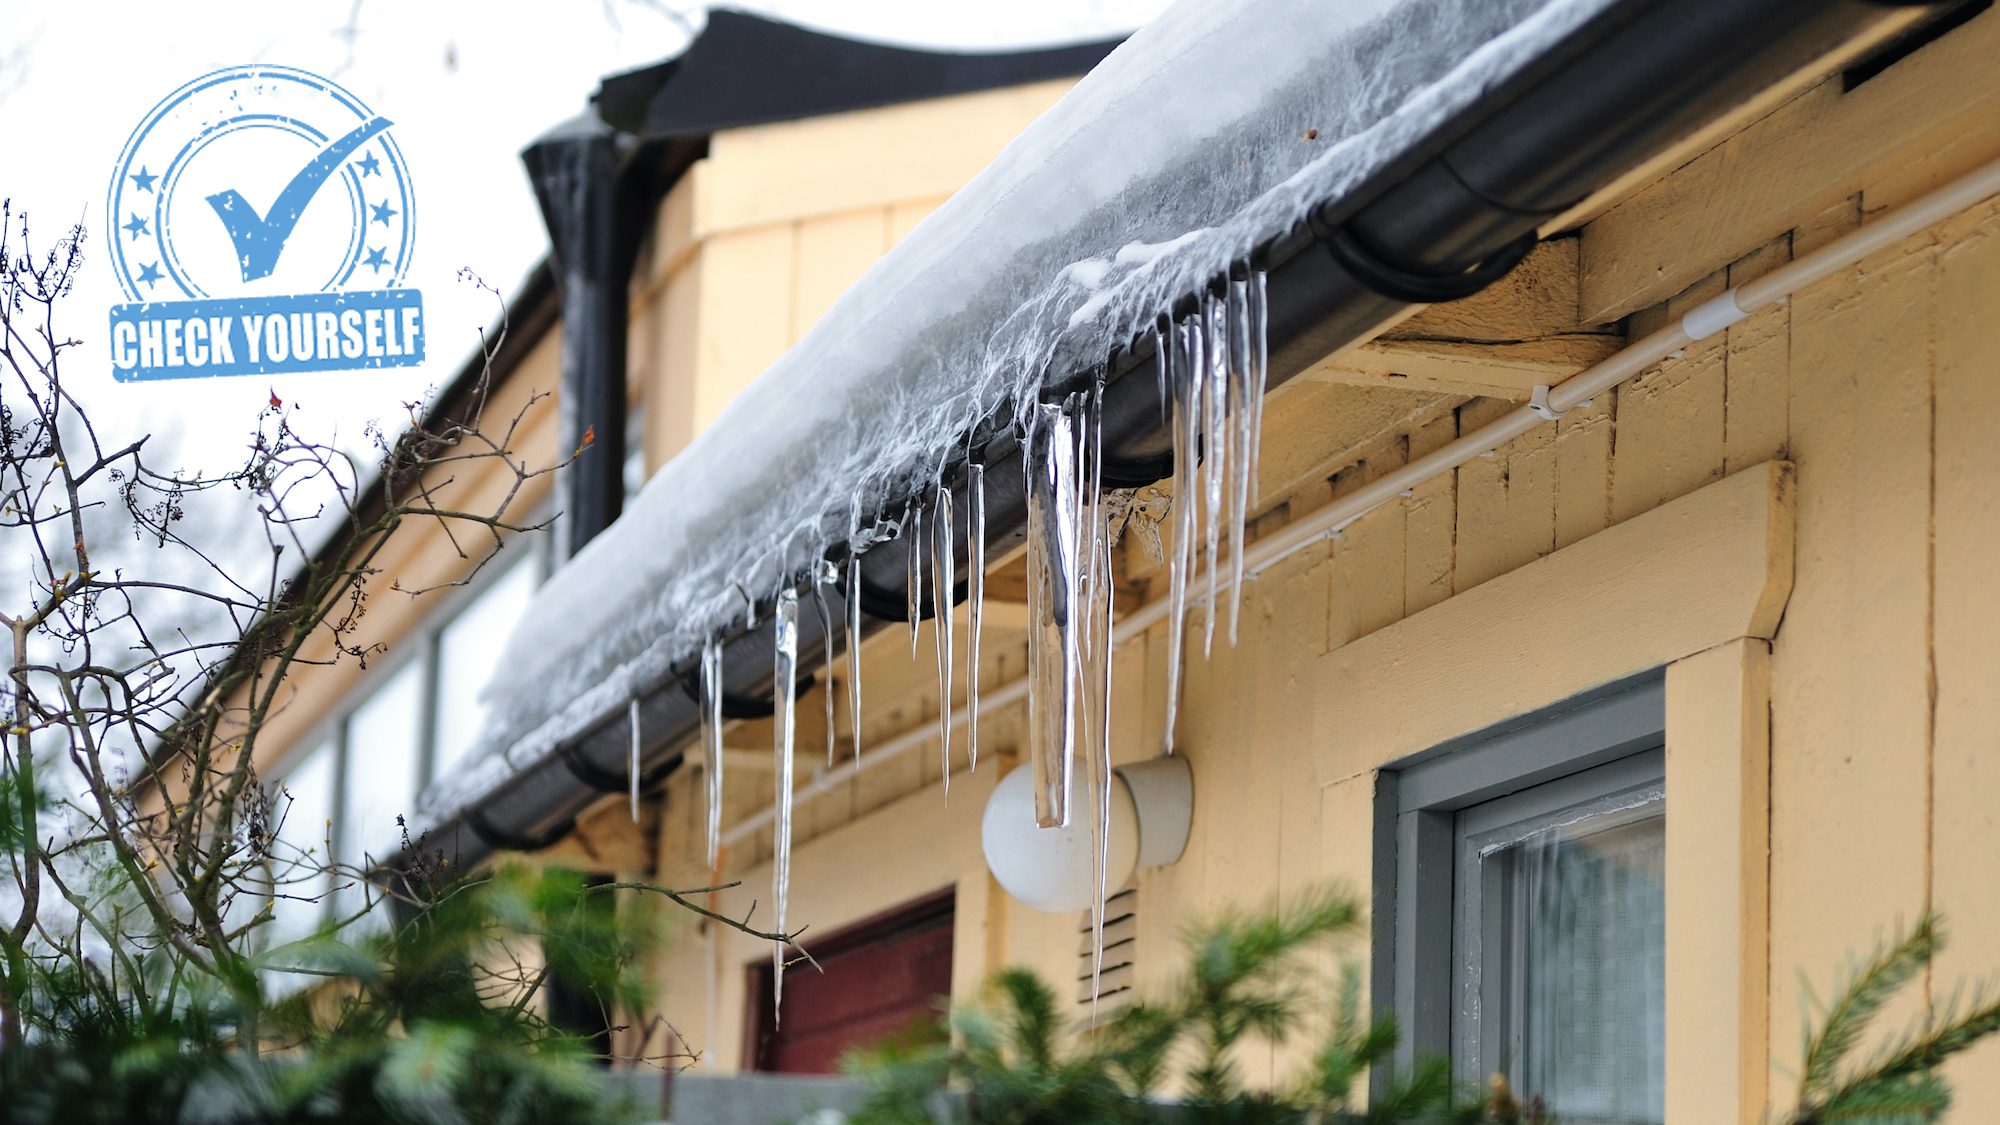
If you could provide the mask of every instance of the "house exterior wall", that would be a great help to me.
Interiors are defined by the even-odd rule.
[[[2000,425],[2000,367],[1989,337],[2000,316],[2000,205],[1988,202],[1818,284],[1607,394],[1272,567],[1246,591],[1240,643],[1190,655],[1178,743],[1195,771],[1194,833],[1179,863],[1139,873],[1139,987],[1159,986],[1179,968],[1175,938],[1189,921],[1328,879],[1370,886],[1378,769],[1407,755],[1632,673],[1664,666],[1668,678],[1668,1120],[1757,1121],[1765,1104],[1788,1105],[1801,1031],[1804,973],[1824,993],[1837,969],[1930,906],[1945,913],[1956,938],[1929,983],[1935,996],[1999,968],[2000,754],[2000,600],[1990,576],[2000,534],[1990,436]],[[1984,16],[1848,92],[1836,78],[1798,94],[1658,179],[1581,214],[1569,282],[1539,307],[1567,307],[1564,329],[1621,322],[1629,338],[2000,153],[2000,17]],[[980,766],[940,792],[934,746],[800,807],[790,921],[825,931],[950,884],[958,889],[955,998],[969,998],[987,971],[1022,963],[1058,980],[1075,977],[1078,919],[1025,910],[989,881],[976,839],[984,794],[1021,752],[1020,714],[983,716]],[[1526,394],[1387,378],[1337,356],[1268,402],[1261,533],[1489,420]],[[770,955],[753,941],[690,929],[657,967],[666,1014],[724,1070],[740,1064],[744,967]],[[929,721],[940,707],[927,647],[913,663],[899,629],[869,644],[863,745]],[[1162,743],[1165,626],[1127,644],[1116,657],[1116,759],[1139,760]],[[658,877],[700,881],[700,802],[692,769],[670,784],[658,837]],[[2000,1045],[1954,1063],[1960,1122],[2000,1116]],[[743,840],[726,859],[725,911],[769,901],[768,834]],[[1023,650],[1002,604],[985,653],[989,686],[1021,675]],[[1162,596],[1158,569],[1128,549],[1121,598]],[[731,792],[732,818],[769,804],[769,774],[752,774]],[[745,723],[730,733],[731,746],[768,747],[768,729]],[[1247,1061],[1268,1074],[1286,1062],[1262,1051]],[[1017,560],[993,568],[1002,592]]]

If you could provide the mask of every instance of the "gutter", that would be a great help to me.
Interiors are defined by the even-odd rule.
[[[1533,249],[1543,225],[1778,80],[1864,35],[1912,19],[1894,5],[1855,0],[1632,0],[1608,10],[1432,136],[1360,191],[1317,208],[1299,227],[1258,250],[1255,264],[1268,272],[1270,390],[1341,347],[1366,339],[1413,307],[1469,296],[1502,277]],[[557,841],[601,794],[624,789],[633,734],[622,711],[446,822],[440,832],[464,864],[477,864],[498,848],[537,848]],[[1113,351],[1101,369],[1073,372],[1047,393],[1080,387],[1101,371],[1110,379],[1103,407],[1106,486],[1139,487],[1171,474],[1171,445],[1152,372],[1151,334]],[[700,729],[692,658],[637,704],[642,780],[656,780],[678,766]],[[1003,417],[972,435],[987,477],[988,552],[1005,552],[1025,539],[1026,507],[1018,445]],[[862,555],[860,600],[871,630],[903,618],[906,548],[891,540]],[[768,621],[725,640],[723,683],[735,700],[771,699],[773,646]],[[799,619],[799,666],[818,668],[827,649],[853,641],[840,635],[846,614],[837,608],[832,636],[808,613]],[[1188,293],[1173,312],[1192,310],[1199,294]],[[883,511],[900,512],[906,498],[897,497]],[[960,536],[968,505],[957,503]]]

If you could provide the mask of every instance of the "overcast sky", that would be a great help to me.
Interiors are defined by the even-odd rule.
[[[89,239],[83,277],[65,312],[67,331],[84,342],[66,361],[65,375],[110,437],[162,430],[178,444],[181,463],[220,466],[237,461],[257,410],[273,391],[306,411],[304,426],[358,450],[363,423],[377,417],[393,427],[403,404],[448,379],[471,352],[496,306],[456,277],[466,267],[508,293],[546,249],[544,232],[517,154],[536,134],[580,110],[602,75],[674,55],[686,40],[683,20],[644,0],[427,0],[417,3],[376,0],[205,0],[176,3],[13,0],[0,27],[0,194],[31,215],[42,245],[69,223],[85,223]],[[332,77],[386,118],[409,166],[418,209],[414,265],[405,282],[424,294],[430,360],[422,367],[367,373],[113,383],[105,340],[108,308],[124,299],[106,262],[104,201],[113,166],[134,126],[161,99],[192,78],[222,67],[252,62],[284,64]],[[1164,0],[760,0],[747,6],[826,29],[903,43],[977,49],[1079,40],[1129,30],[1164,6]]]

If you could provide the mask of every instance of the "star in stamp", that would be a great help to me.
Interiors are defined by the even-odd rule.
[[[128,301],[112,307],[110,321],[113,375],[122,381],[387,368],[418,364],[424,356],[422,295],[403,283],[413,258],[415,201],[406,164],[392,134],[393,123],[329,80],[293,68],[259,65],[222,69],[183,85],[149,112],[124,146],[110,184],[107,199],[112,265]]]

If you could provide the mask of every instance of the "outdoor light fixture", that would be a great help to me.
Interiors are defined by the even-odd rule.
[[[1091,908],[1095,895],[1091,832],[1086,803],[1073,801],[1071,822],[1063,828],[1039,828],[1035,822],[1032,770],[1019,766],[1000,781],[987,801],[982,824],[982,846],[988,869],[1007,892],[1025,905],[1048,912],[1073,913]],[[1193,780],[1185,757],[1166,756],[1114,769],[1105,889],[1114,892],[1126,884],[1139,866],[1159,866],[1175,862],[1184,850],[1191,823]]]

